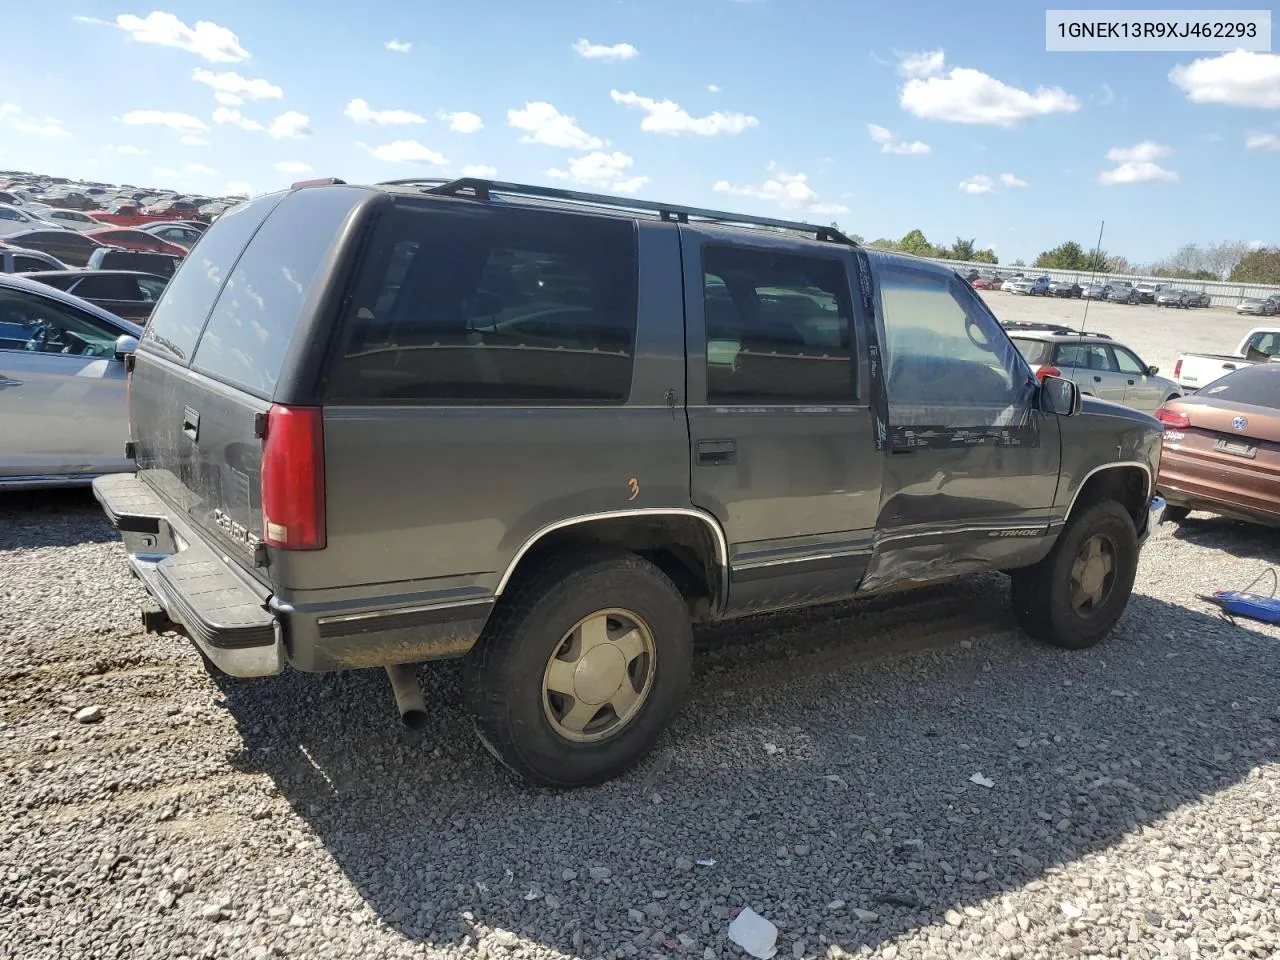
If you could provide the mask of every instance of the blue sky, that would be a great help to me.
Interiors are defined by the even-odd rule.
[[[1046,53],[1043,6],[1025,4],[859,3],[848,0],[478,0],[438,3],[164,0],[161,8],[97,0],[42,0],[5,9],[6,53],[0,60],[0,167],[213,193],[273,189],[305,176],[338,176],[351,182],[493,171],[501,177],[839,224],[870,239],[920,228],[936,243],[971,236],[1009,262],[1072,238],[1089,245],[1106,218],[1105,248],[1139,262],[1157,259],[1183,243],[1234,240],[1280,243],[1280,55],[1261,53]]]

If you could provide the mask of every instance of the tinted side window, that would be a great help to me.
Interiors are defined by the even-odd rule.
[[[2,289],[0,293],[0,344],[2,348],[90,357],[113,356],[115,341],[121,333],[105,322],[66,305],[22,291]]]
[[[43,261],[30,257],[18,255],[14,259],[14,272],[22,272],[41,271],[49,268],[51,265]]]
[[[118,275],[84,277],[75,287],[73,292],[77,296],[90,299],[136,300],[140,299],[136,282],[131,277]]]
[[[850,403],[855,399],[850,323],[852,314],[847,274],[844,265],[836,259],[710,245],[703,252],[704,310],[707,334],[707,398],[709,402]]]
[[[249,391],[268,397],[274,392],[279,371],[303,307],[321,265],[348,213],[365,191],[353,188],[297,190],[280,202],[251,240],[217,299],[193,359],[194,368]],[[191,256],[198,259],[203,239]],[[186,271],[181,269],[170,290]]]
[[[227,277],[250,238],[281,197],[276,195],[263,197],[227,211],[201,239],[167,288],[165,294],[157,304],[145,329],[143,339],[182,361],[190,358],[206,319]],[[95,265],[105,265],[110,259],[104,250],[95,256]]]
[[[1045,362],[1051,352],[1052,342],[1046,341],[1014,338],[1013,342],[1025,359],[1031,364],[1041,364]]]
[[[400,205],[385,217],[365,264],[330,374],[329,396],[344,401],[522,402],[623,401],[630,389],[636,318],[636,247],[634,225],[630,220],[474,205],[432,205],[426,208]]]

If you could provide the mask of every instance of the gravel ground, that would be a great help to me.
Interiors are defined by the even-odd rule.
[[[1177,354],[1185,352],[1232,353],[1249,330],[1261,326],[1272,327],[1280,323],[1274,317],[1238,316],[1233,309],[1220,308],[1170,309],[1147,305],[1131,305],[1063,298],[1024,296],[1001,291],[979,292],[999,319],[1061,323],[1078,330],[1083,319],[1088,331],[1105,333],[1136,351],[1145,362],[1159,366],[1162,376],[1172,378]],[[1087,302],[1088,316],[1083,318]]]
[[[477,746],[455,700],[453,668],[422,669],[434,720],[425,736],[400,729],[385,680],[378,672],[213,681],[183,639],[140,635],[135,612],[143,592],[126,574],[120,545],[86,494],[6,495],[0,508],[0,950],[2,958],[425,957],[743,957],[726,937],[731,912],[747,905],[779,926],[779,957],[1274,957],[1280,950],[1280,630],[1215,618],[1196,594],[1246,582],[1280,557],[1275,534],[1204,516],[1159,532],[1145,550],[1135,598],[1115,636],[1095,650],[1074,654],[1032,644],[1013,629],[1001,577],[969,578],[923,592],[720,626],[702,633],[692,698],[658,753],[632,774],[599,788],[560,795],[513,783]]]

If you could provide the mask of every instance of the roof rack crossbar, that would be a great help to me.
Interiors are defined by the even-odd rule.
[[[426,192],[446,196],[463,197],[470,195],[478,199],[489,199],[493,192],[509,195],[578,203],[618,210],[628,210],[655,213],[665,222],[690,223],[690,218],[716,223],[762,226],[811,234],[820,240],[856,246],[856,242],[835,228],[798,221],[793,221],[599,194],[476,178],[461,178],[449,181],[421,179],[393,180],[379,185],[423,186]]]

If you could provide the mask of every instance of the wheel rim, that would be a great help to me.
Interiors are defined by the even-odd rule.
[[[595,742],[617,734],[632,721],[646,703],[652,689],[656,663],[656,649],[651,629],[635,612],[619,608],[609,608],[587,615],[564,634],[550,657],[542,681],[541,696],[545,718],[560,737],[577,742]]]
[[[1080,616],[1090,616],[1103,606],[1111,594],[1116,578],[1117,562],[1115,545],[1112,539],[1097,533],[1083,543],[1072,564],[1070,585],[1072,609]]]

